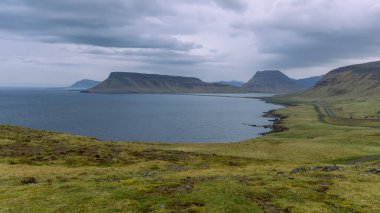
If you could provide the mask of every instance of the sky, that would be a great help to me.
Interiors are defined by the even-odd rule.
[[[376,0],[142,0],[68,0],[62,1],[40,0],[0,0],[0,86],[25,86],[68,85],[80,79],[104,80],[112,71],[136,72],[199,77],[206,81],[234,80],[247,81],[259,70],[280,70],[292,78],[301,78],[324,74],[337,67],[358,63],[380,60],[380,1]]]

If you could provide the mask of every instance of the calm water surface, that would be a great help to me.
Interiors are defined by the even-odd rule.
[[[90,136],[103,140],[133,141],[170,142],[190,143],[195,142],[236,142],[256,137],[269,129],[253,127],[246,124],[254,124],[259,125],[270,124],[269,119],[262,117],[263,113],[272,109],[279,108],[279,106],[271,104],[255,99],[241,98],[246,96],[255,97],[263,96],[259,94],[219,95],[219,97],[204,95],[135,94],[91,94],[52,89],[17,89],[1,88],[0,93],[0,123],[18,125],[38,129],[55,131]]]

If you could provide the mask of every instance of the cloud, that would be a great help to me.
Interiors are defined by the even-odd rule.
[[[221,7],[228,10],[233,10],[239,12],[246,10],[248,3],[244,1],[240,0],[215,0],[214,2]]]
[[[170,15],[170,12],[165,5],[156,0],[142,1],[133,1],[111,0],[107,1],[93,0],[71,0],[59,1],[37,0],[32,1],[24,0],[16,0],[12,1],[4,1],[0,2],[0,30],[10,32],[41,41],[48,42],[83,44],[106,47],[137,48],[157,48],[187,51],[195,48],[199,48],[202,46],[193,42],[187,42],[181,41],[173,36],[151,30],[157,28],[156,24],[150,21],[146,17],[157,17]]]
[[[231,24],[235,29],[246,30],[250,30],[254,35],[255,43],[259,52],[271,56],[266,60],[262,61],[262,65],[280,67],[283,69],[290,68],[316,66],[350,58],[363,58],[380,54],[380,40],[379,33],[380,15],[379,4],[375,1],[358,1],[350,0],[346,1],[314,0],[305,1],[299,0],[279,0],[271,2],[264,14],[245,22],[244,21]]]
[[[197,0],[70,0],[61,1],[41,0],[1,0],[0,5],[0,59],[5,71],[0,71],[0,83],[4,81],[5,72],[13,72],[14,76],[25,75],[35,75],[33,79],[44,79],[43,73],[59,71],[61,77],[52,80],[61,82],[84,77],[102,78],[112,71],[119,70],[168,74],[180,74],[198,77],[210,81],[235,79],[240,80],[248,80],[257,70],[272,69],[282,69],[285,73],[298,77],[323,74],[334,67],[360,62],[374,60],[380,57],[380,5],[377,0]]]
[[[160,65],[170,66],[170,65],[174,66],[178,65],[182,66],[196,66],[201,65],[205,63],[211,63],[216,61],[220,58],[210,56],[206,56],[192,55],[185,53],[181,51],[177,51],[162,49],[143,49],[145,48],[138,49],[124,49],[116,48],[118,49],[98,48],[86,48],[81,51],[84,53],[104,57],[111,57],[118,60],[139,62],[156,66],[162,66]]]
[[[0,30],[7,31],[33,38],[45,42],[52,42],[82,44],[105,47],[138,48],[159,48],[186,51],[197,48],[201,48],[203,45],[193,42],[189,42],[181,41],[169,32],[168,27],[161,24],[167,21],[173,21],[172,16],[178,16],[176,9],[183,5],[198,4],[186,1],[180,1],[177,4],[175,0],[141,0],[137,1],[119,0],[70,0],[60,1],[38,0],[6,0],[0,2]],[[214,0],[213,2],[221,8],[229,10],[243,10],[247,4],[240,0]],[[186,32],[185,26],[181,28]],[[194,26],[188,26],[189,29]],[[177,32],[178,35],[183,32]]]

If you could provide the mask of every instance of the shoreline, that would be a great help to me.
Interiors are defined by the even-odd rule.
[[[263,133],[260,134],[263,136],[275,133],[284,132],[289,130],[288,128],[284,126],[283,121],[283,120],[287,118],[288,116],[283,115],[279,113],[276,113],[276,110],[271,110],[269,111],[264,113],[263,117],[272,118],[274,119],[270,121],[274,122],[270,125],[264,126],[266,128],[271,128],[271,131]]]
[[[289,117],[282,114],[276,112],[277,109],[274,109],[267,112],[264,112],[264,113],[263,117],[272,118],[272,123],[269,128],[273,129],[272,130],[261,134],[263,136],[270,134],[288,131],[290,129],[286,127],[285,127],[283,123],[283,120]],[[279,103],[281,102],[272,101],[274,100],[270,97],[263,97],[259,99],[267,103],[283,106],[285,108],[287,108],[292,105],[283,102]]]

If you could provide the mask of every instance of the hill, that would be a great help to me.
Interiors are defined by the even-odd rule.
[[[323,77],[323,75],[319,76],[309,77],[308,78],[298,79],[295,80],[298,85],[307,89],[310,88],[314,87],[318,81],[320,81]]]
[[[290,78],[281,72],[277,70],[267,70],[265,71],[258,71],[247,83],[243,85],[243,88],[251,90],[255,92],[274,93],[280,93],[280,94],[296,92],[301,91],[306,88],[302,86],[297,84],[296,81]]]
[[[86,91],[86,92],[97,93],[237,93],[245,91],[239,88],[228,85],[217,83],[210,83],[204,82],[198,78],[190,77],[174,76],[153,74],[149,74],[125,72],[113,72],[107,79],[96,86]]]
[[[97,81],[88,79],[85,79],[78,81],[74,83],[74,84],[67,88],[70,89],[88,89],[93,87],[99,84],[100,82],[101,81]]]
[[[234,81],[224,81],[214,82],[216,83],[228,85],[238,87],[242,87],[244,84],[245,83],[240,81],[236,81],[232,80]]]
[[[380,93],[380,61],[375,61],[377,62],[373,62],[362,64],[358,64],[339,68],[331,71],[326,75],[318,82],[314,88],[304,93],[303,96],[309,97],[320,98],[351,98],[364,97],[368,98],[373,97],[378,97]]]

